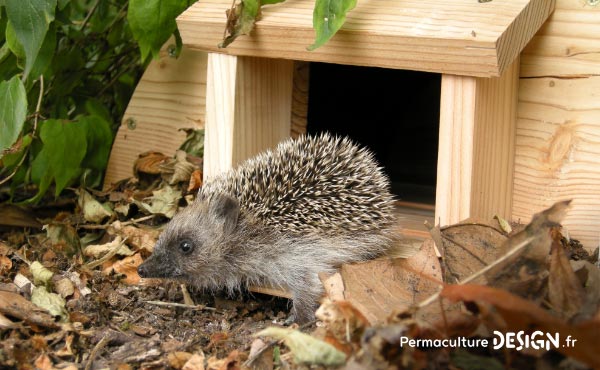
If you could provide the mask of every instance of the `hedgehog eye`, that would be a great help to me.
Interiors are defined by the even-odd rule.
[[[188,240],[184,240],[179,243],[179,249],[185,254],[186,254],[190,253],[193,249],[194,246],[192,242]]]

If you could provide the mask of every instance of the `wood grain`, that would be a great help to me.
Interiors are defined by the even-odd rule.
[[[314,0],[289,0],[284,3],[264,7],[261,18],[250,36],[241,36],[226,49],[216,47],[222,38],[226,20],[225,12],[231,5],[231,0],[203,0],[193,5],[178,18],[178,24],[184,43],[190,47],[219,53],[277,58],[428,71],[461,75],[484,76],[499,76],[512,62],[553,10],[554,0],[497,0],[482,3],[471,0],[400,0],[361,1],[349,14],[345,25],[326,45],[311,52],[305,50],[313,41],[315,36],[312,24]]]
[[[184,128],[203,128],[205,116],[206,75],[207,53],[184,48],[178,60],[169,56],[166,44],[160,54],[160,58],[151,62],[141,79],[128,105],[113,145],[104,181],[105,187],[119,180],[133,176],[133,164],[138,155],[147,151],[157,151],[169,156],[174,154],[185,138],[185,134],[177,129]]]
[[[556,0],[556,11],[524,51],[520,84],[516,140],[513,219],[528,222],[533,214],[547,208],[558,200],[574,199],[563,223],[571,237],[579,240],[590,250],[600,245],[600,7],[589,5],[587,1],[571,0]]]
[[[489,79],[446,75],[442,75],[440,124],[435,220],[442,225],[452,224],[471,217],[489,219],[496,214],[506,218],[511,216],[513,171],[514,165],[514,147],[519,65],[518,59],[507,70],[502,77]]]
[[[248,57],[239,57],[213,53],[209,53],[208,65],[206,130],[205,141],[204,176],[207,179],[231,168],[246,159],[274,146],[281,141],[290,136],[291,126],[293,62],[285,60]]]

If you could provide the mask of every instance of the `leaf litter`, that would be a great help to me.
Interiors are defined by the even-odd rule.
[[[160,230],[177,209],[187,205],[202,176],[197,162],[180,152],[172,159],[153,153],[141,156],[136,165],[136,177],[103,192],[79,188],[70,199],[71,209],[63,207],[48,218],[39,219],[45,230],[37,229],[31,217],[10,218],[9,226],[0,229],[0,365],[11,368],[103,368],[244,369],[307,368],[387,369],[394,368],[515,368],[541,366],[551,369],[572,366],[600,368],[597,345],[600,341],[600,275],[597,252],[590,256],[577,241],[563,237],[559,223],[568,209],[568,202],[561,202],[535,216],[528,225],[511,224],[497,216],[492,221],[469,220],[442,228],[430,225],[432,238],[424,241],[416,254],[406,258],[389,257],[342,267],[334,276],[321,276],[327,294],[316,314],[317,322],[302,328],[288,322],[289,306],[286,299],[245,292],[231,298],[219,292],[198,291],[175,282],[138,278],[137,267],[151,252]],[[463,337],[492,340],[494,331],[532,333],[537,330],[577,339],[576,346],[533,350],[478,348],[430,348],[402,345],[407,340],[439,340]],[[15,220],[23,220],[23,228],[14,227]]]

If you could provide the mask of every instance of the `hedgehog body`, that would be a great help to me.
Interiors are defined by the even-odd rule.
[[[139,268],[140,276],[180,279],[200,287],[233,291],[249,284],[265,284],[286,289],[292,293],[294,311],[298,322],[313,318],[314,307],[323,291],[317,273],[331,271],[340,264],[372,258],[386,251],[394,238],[392,230],[394,225],[393,198],[389,191],[389,181],[369,151],[356,145],[348,139],[323,134],[315,137],[305,136],[284,141],[273,150],[266,151],[206,183],[193,203],[174,216],[160,236],[152,256]]]

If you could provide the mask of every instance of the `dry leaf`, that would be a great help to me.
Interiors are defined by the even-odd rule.
[[[54,285],[54,289],[61,297],[65,298],[70,296],[74,294],[74,285],[72,281],[70,279],[66,278],[60,278]]]
[[[99,202],[90,194],[86,190],[82,189],[77,189],[78,199],[78,206],[82,209],[84,218],[86,221],[94,223],[101,223],[105,219],[111,217],[113,214],[109,207],[103,205]]]
[[[192,356],[192,354],[187,352],[183,352],[177,351],[176,352],[172,352],[167,354],[167,360],[169,364],[172,368],[178,369],[182,369],[183,367],[188,361]]]
[[[37,287],[32,290],[31,302],[39,307],[43,308],[49,312],[52,315],[61,317],[61,321],[66,321],[68,318],[68,314],[65,307],[66,302],[62,297],[55,293],[48,292],[44,287]]]
[[[181,370],[205,370],[204,361],[205,363],[205,356],[203,352],[199,352],[201,353],[194,353],[188,360],[184,365]]]
[[[172,159],[159,152],[146,152],[141,154],[140,154],[134,163],[134,173],[135,177],[139,178],[141,173],[153,175],[157,175],[161,173],[160,165]]]
[[[140,227],[130,226],[125,226],[115,232],[119,235],[125,239],[127,239],[127,244],[132,247],[137,251],[143,250],[149,254],[153,251],[153,248],[160,234],[160,230]]]
[[[47,285],[53,276],[53,272],[44,267],[42,264],[35,260],[30,266],[30,270],[33,276],[34,282],[36,284],[40,284]]]
[[[316,317],[325,323],[328,331],[337,339],[343,342],[347,342],[358,343],[365,329],[369,326],[369,322],[366,317],[349,302],[345,301],[339,301],[337,302],[326,302],[322,304],[316,312]]]
[[[579,312],[584,303],[585,295],[581,282],[575,274],[565,253],[563,246],[555,242],[552,244],[552,250],[550,262],[550,274],[548,282],[548,297],[553,309],[561,317],[568,319],[572,317]]]
[[[41,354],[34,362],[34,364],[37,370],[54,370],[53,364],[48,355],[44,354]]]
[[[18,326],[16,324],[10,320],[5,316],[2,314],[0,314],[0,329],[10,329]]]
[[[4,275],[5,274],[12,269],[12,261],[8,257],[1,255],[0,258],[0,275]]]
[[[498,223],[503,231],[507,234],[511,234],[512,232],[512,228],[509,222],[503,218],[498,215],[495,215],[494,218],[495,219],[499,222]]]
[[[279,340],[283,340],[287,347],[289,347],[294,356],[294,361],[299,364],[309,364],[329,366],[339,366],[345,363],[346,355],[330,344],[312,337],[309,335],[296,330],[276,327],[270,327],[255,334],[255,336],[263,336],[272,337]]]
[[[274,366],[273,355],[274,350],[272,346],[270,346],[260,339],[258,338],[252,342],[249,355],[249,359],[253,359],[250,365],[251,368],[257,370],[272,370]]]
[[[89,245],[85,248],[83,252],[85,256],[89,257],[98,258],[112,252],[114,256],[115,255],[130,256],[134,254],[122,241],[123,239],[119,236],[118,236],[110,242],[103,244]]]
[[[197,170],[193,171],[190,177],[190,181],[187,190],[188,194],[189,193],[197,192],[199,190],[203,183],[203,174],[202,170],[196,169]]]
[[[115,262],[111,267],[116,273],[122,274],[126,276],[123,282],[130,285],[135,285],[139,283],[141,279],[137,272],[137,268],[143,261],[139,253],[134,254],[134,255]]]
[[[476,304],[479,314],[490,329],[495,329],[505,332],[509,331],[514,332],[523,331],[531,333],[537,330],[548,333],[559,333],[562,343],[555,350],[583,362],[594,368],[600,368],[600,358],[597,347],[600,342],[600,310],[595,318],[575,325],[570,324],[559,318],[555,317],[532,302],[503,290],[491,287],[466,284],[468,285],[448,285],[443,288],[441,296],[453,302],[470,302]],[[568,336],[576,341],[574,345],[569,346],[564,343]]]
[[[138,201],[134,201],[141,209],[151,214],[161,214],[168,218],[172,218],[176,212],[178,207],[178,203],[182,196],[181,191],[170,186],[164,186],[162,189],[153,191],[153,196],[145,199],[142,202]]]

